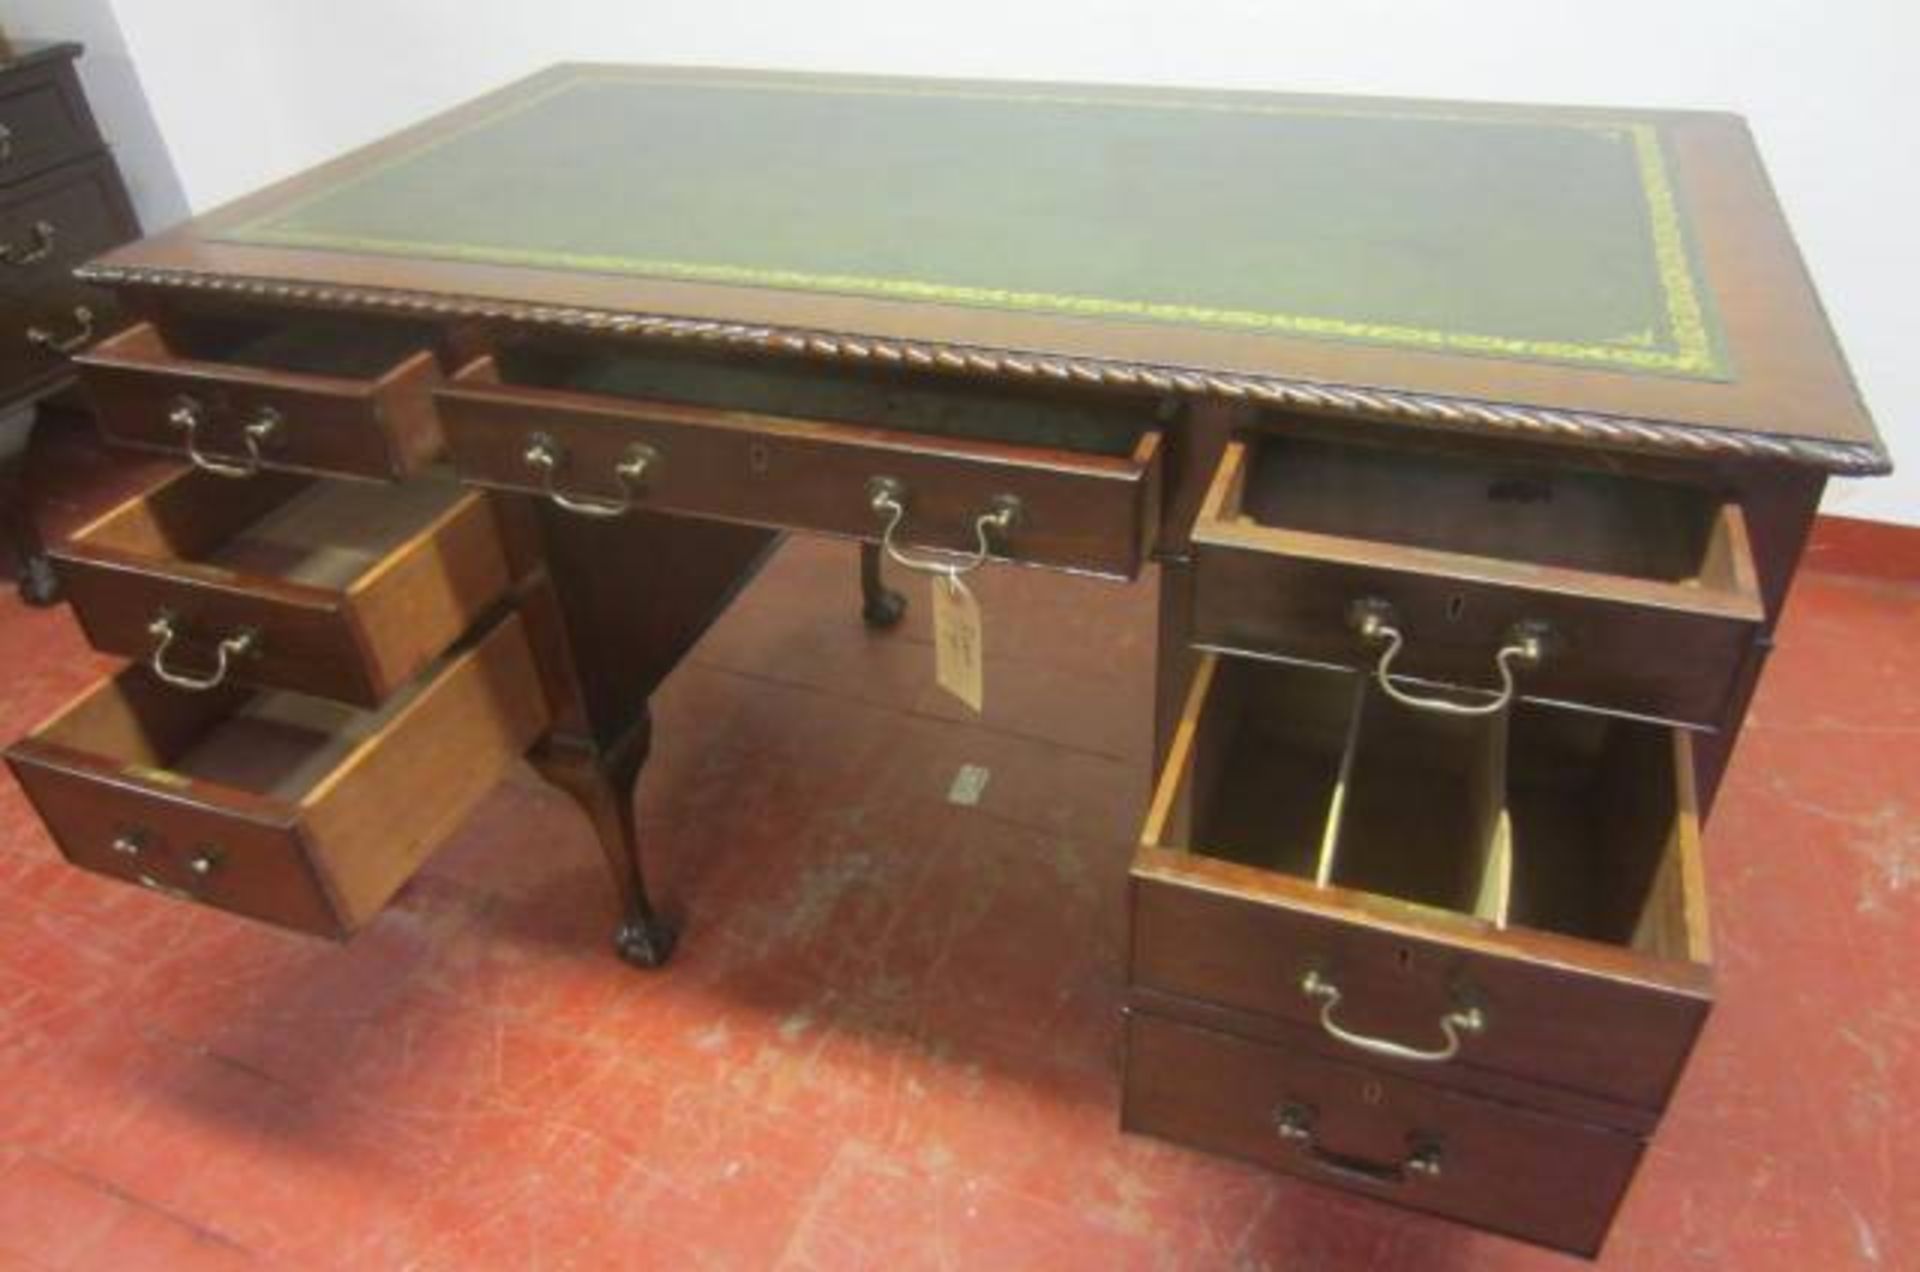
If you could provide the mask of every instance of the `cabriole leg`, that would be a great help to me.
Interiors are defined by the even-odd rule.
[[[676,929],[653,906],[644,877],[635,810],[635,788],[648,751],[649,729],[646,720],[609,753],[596,754],[556,739],[531,757],[545,778],[571,796],[587,815],[607,862],[614,884],[620,915],[614,938],[615,951],[628,963],[649,969],[665,965],[674,948]]]
[[[888,629],[897,625],[903,617],[907,602],[902,594],[886,586],[882,574],[882,552],[878,543],[864,542],[860,546],[860,576],[863,606],[862,618],[869,627],[880,630]]]

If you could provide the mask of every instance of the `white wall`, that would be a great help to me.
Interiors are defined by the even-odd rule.
[[[831,0],[548,0],[535,4],[461,0],[327,0],[326,4],[236,0],[110,0],[192,207],[203,209],[557,59],[597,59],[1732,109],[1748,115],[1866,396],[1893,448],[1912,468],[1890,480],[1836,484],[1829,510],[1920,525],[1920,362],[1904,346],[1920,336],[1912,298],[1920,292],[1920,248],[1909,228],[1920,199],[1920,151],[1907,131],[1920,123],[1913,57],[1920,49],[1920,9],[1910,0],[1617,0],[1605,5],[1554,0],[986,0],[959,7]]]

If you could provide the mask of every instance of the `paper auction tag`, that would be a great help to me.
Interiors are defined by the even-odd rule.
[[[978,714],[983,709],[982,620],[978,600],[958,575],[943,573],[932,578],[932,621],[936,658],[936,681]]]

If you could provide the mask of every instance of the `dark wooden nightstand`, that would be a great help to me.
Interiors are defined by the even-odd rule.
[[[73,279],[74,268],[104,250],[138,236],[139,228],[122,181],[81,90],[74,64],[82,50],[77,43],[0,43],[0,532],[13,544],[18,557],[22,595],[32,604],[49,604],[58,586],[32,515],[24,482],[24,462],[41,402],[72,387],[75,379],[69,358],[113,328],[113,294]]]

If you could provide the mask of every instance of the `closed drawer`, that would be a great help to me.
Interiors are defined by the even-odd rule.
[[[66,283],[77,265],[134,236],[137,228],[116,169],[109,158],[101,156],[55,169],[0,195],[0,293],[25,295]]]
[[[875,497],[885,489],[900,509],[893,543],[970,554],[984,541],[994,557],[1123,577],[1136,575],[1157,527],[1161,435],[1135,403],[1090,414],[1085,408],[1017,407],[995,398],[863,382],[835,384],[825,395],[796,382],[792,395],[766,393],[784,406],[781,414],[704,404],[683,399],[727,400],[728,384],[759,385],[750,371],[728,371],[690,388],[682,376],[637,374],[628,360],[611,356],[568,366],[542,377],[562,387],[505,384],[491,358],[464,369],[437,397],[454,462],[465,480],[550,497],[588,515],[615,515],[630,507],[873,539],[881,537],[892,515]],[[834,418],[801,417],[810,396]],[[683,400],[647,399],[648,392],[678,392]],[[982,523],[1007,509],[1005,522]]]
[[[191,469],[110,510],[52,553],[81,626],[96,649],[146,661],[160,678],[179,688],[211,688],[225,682],[296,690],[363,706],[378,705],[435,658],[508,590],[509,570],[487,495],[444,479],[423,478],[394,486],[320,480],[272,472],[241,483]]]
[[[1646,1110],[1662,1110],[1710,1006],[1710,970],[1689,742],[1686,732],[1617,718],[1527,706],[1486,721],[1441,717],[1399,706],[1357,675],[1204,655],[1158,784],[1132,871],[1131,981],[1137,986],[1303,1025],[1355,1056],[1444,1084],[1473,1085],[1476,1070]]]
[[[178,694],[133,667],[103,682],[7,753],[8,762],[66,857],[79,866],[166,893],[303,931],[343,937],[368,921],[545,728],[548,712],[520,617],[511,614],[474,643],[455,650],[379,712],[360,711],[302,695],[228,688],[205,694]]]
[[[1196,641],[1210,647],[1354,668],[1377,668],[1389,656],[1393,676],[1487,690],[1501,685],[1503,657],[1523,697],[1708,727],[1720,725],[1763,614],[1741,509],[1712,491],[1614,473],[1509,463],[1474,456],[1333,442],[1307,437],[1267,436],[1229,445],[1197,520],[1194,532]]]
[[[100,144],[96,129],[68,62],[64,61],[26,72],[11,74],[0,80],[0,182],[14,181],[77,157]]]
[[[152,324],[140,323],[76,358],[103,433],[116,442],[186,455],[202,467],[240,478],[260,470],[285,470],[390,481],[417,471],[436,457],[443,447],[430,393],[441,378],[436,358],[421,334],[411,328],[315,319],[235,329],[176,351]]]
[[[1463,1095],[1359,1066],[1339,1063],[1134,1011],[1128,1017],[1122,1115],[1124,1128],[1273,1167],[1313,1180],[1585,1255],[1597,1253],[1643,1150],[1638,1137]]]
[[[71,280],[53,283],[29,296],[0,296],[0,392],[16,392],[37,381],[69,378],[71,359],[102,336],[113,331],[119,322],[117,306],[112,294]]]

